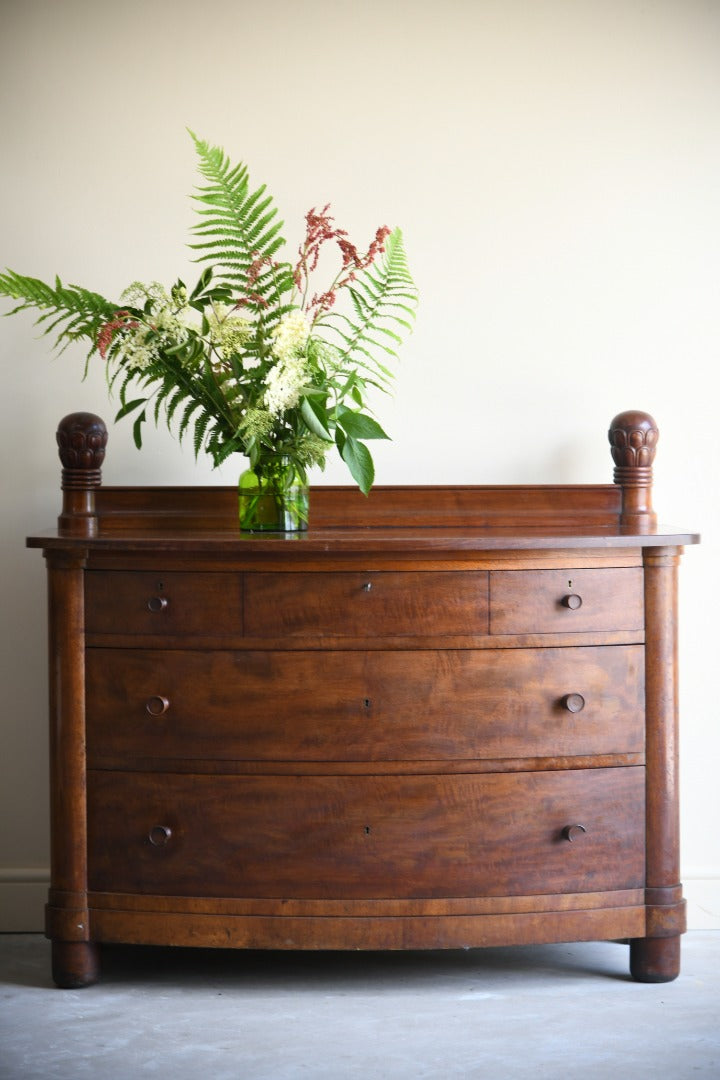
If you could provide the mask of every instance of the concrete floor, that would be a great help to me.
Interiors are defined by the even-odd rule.
[[[442,953],[269,954],[118,947],[104,950],[102,982],[83,991],[55,990],[49,978],[49,945],[40,935],[0,936],[0,1077],[4,1080],[133,1080],[144,1077],[174,1080],[452,1080],[456,1078],[583,1080],[720,1078],[720,932],[695,932],[684,937],[683,975],[673,984],[637,985],[627,976],[627,948],[610,942]]]

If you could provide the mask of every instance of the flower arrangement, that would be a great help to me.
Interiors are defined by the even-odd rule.
[[[58,277],[53,285],[10,271],[0,275],[0,295],[21,301],[8,315],[34,307],[45,333],[55,333],[57,348],[85,338],[91,343],[85,367],[98,354],[107,366],[109,386],[120,395],[116,420],[133,416],[133,439],[140,448],[144,423],[164,417],[181,439],[190,435],[196,455],[207,450],[216,467],[236,451],[246,456],[259,490],[265,477],[277,476],[280,461],[285,483],[307,484],[307,469],[324,466],[327,453],[335,447],[361,490],[367,495],[375,477],[368,441],[389,438],[367,409],[368,390],[389,391],[393,376],[389,368],[403,332],[411,329],[418,296],[407,264],[400,229],[379,228],[366,251],[359,251],[329,213],[329,206],[307,212],[305,236],[294,264],[277,257],[285,242],[273,203],[264,186],[252,190],[245,164],[232,165],[222,149],[211,146],[192,133],[203,183],[193,194],[199,218],[192,228],[196,261],[207,264],[191,291],[180,279],[169,289],[157,283],[133,282],[116,302],[76,285],[64,285]],[[341,263],[333,280],[320,292],[313,287],[313,277],[326,244],[337,246]]]

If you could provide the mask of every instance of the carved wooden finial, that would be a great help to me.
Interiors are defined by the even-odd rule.
[[[622,488],[622,506],[620,524],[624,531],[647,534],[655,528],[657,520],[652,507],[652,469],[659,432],[656,423],[650,415],[640,411],[632,410],[621,413],[613,419],[608,434],[615,466],[613,480]]]
[[[89,537],[96,536],[98,525],[95,510],[95,489],[102,485],[101,468],[104,458],[108,435],[106,426],[101,418],[91,413],[75,413],[62,418],[56,436],[62,468],[63,507],[58,522],[59,530],[66,535]]]

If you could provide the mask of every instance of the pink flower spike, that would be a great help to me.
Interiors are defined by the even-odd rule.
[[[118,310],[113,317],[100,327],[97,336],[97,347],[102,359],[106,359],[107,353],[112,341],[114,335],[117,330],[124,329],[133,329],[138,326],[138,322],[131,316],[129,311],[125,310]]]

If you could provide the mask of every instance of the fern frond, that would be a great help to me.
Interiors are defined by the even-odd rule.
[[[156,398],[154,406],[154,423],[158,425],[161,411],[164,407],[168,428],[172,417],[172,413],[179,403],[187,396],[184,387],[177,387],[173,372],[167,372],[161,378],[160,384],[156,389],[155,394]],[[171,412],[170,405],[174,398],[178,399]]]
[[[196,459],[198,458],[204,442],[207,430],[212,420],[212,415],[206,412],[202,412],[200,416],[195,420],[193,439],[194,454]]]
[[[198,253],[196,261],[212,263],[215,278],[236,290],[247,291],[249,270],[263,260],[263,273],[251,282],[251,291],[267,302],[276,302],[282,293],[288,291],[292,283],[290,267],[282,264],[277,268],[271,261],[285,242],[280,233],[283,223],[277,219],[277,211],[264,185],[250,192],[248,172],[242,163],[233,167],[222,149],[212,146],[191,133],[199,160],[199,171],[209,183],[197,189],[193,198],[202,205],[198,210],[200,221],[191,228],[197,240],[189,246]]]
[[[43,333],[47,335],[56,335],[54,346],[62,352],[70,342],[85,338],[91,342],[91,353],[95,351],[98,332],[101,326],[113,316],[119,305],[109,301],[99,294],[76,285],[63,285],[60,279],[56,278],[54,287],[38,279],[7,270],[5,274],[0,274],[0,295],[22,301],[7,314],[14,314],[20,311],[34,309],[40,313],[34,324],[44,326]]]
[[[170,427],[173,417],[177,409],[186,397],[186,390],[182,387],[174,387],[174,390],[167,397],[165,404],[165,411],[168,427]]]
[[[354,365],[366,371],[387,388],[393,377],[391,372],[377,359],[376,352],[397,356],[393,345],[401,342],[400,329],[411,330],[417,302],[417,291],[409,270],[400,230],[396,228],[386,240],[384,257],[360,274],[348,291],[356,319],[337,311],[328,312],[318,324],[331,329],[341,343],[339,366],[344,369]]]
[[[188,428],[193,414],[202,407],[202,403],[196,399],[191,399],[186,406],[183,413],[178,430],[178,438],[181,442]]]
[[[210,431],[207,438],[206,447],[207,452],[211,454],[215,466],[217,467],[234,453],[238,452],[245,453],[247,449],[239,438],[229,439],[223,438],[214,426]]]

